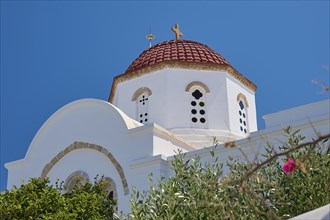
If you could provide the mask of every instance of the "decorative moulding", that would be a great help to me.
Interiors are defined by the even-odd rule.
[[[114,78],[110,94],[108,100],[111,103],[113,103],[116,90],[119,84],[126,81],[138,78],[144,75],[160,70],[167,68],[175,68],[186,69],[201,70],[224,71],[231,75],[248,88],[254,92],[255,92],[257,88],[255,84],[245,77],[231,66],[224,64],[199,63],[194,63],[183,61],[165,61],[131,72],[119,75]]]

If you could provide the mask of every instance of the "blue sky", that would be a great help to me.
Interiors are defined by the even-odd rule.
[[[145,37],[149,32],[150,26],[156,38],[153,44],[175,38],[170,29],[175,23],[179,23],[185,39],[194,40],[205,44],[221,54],[240,72],[254,82],[258,87],[256,98],[259,129],[264,127],[262,115],[328,98],[319,86],[312,84],[311,80],[318,80],[329,85],[329,1],[312,1],[141,1],[1,1],[1,163],[0,190],[5,189],[7,174],[4,163],[23,158],[34,136],[45,121],[57,110],[69,102],[83,98],[95,98],[107,100],[113,77],[124,72],[133,60],[144,50],[148,48],[149,44]]]

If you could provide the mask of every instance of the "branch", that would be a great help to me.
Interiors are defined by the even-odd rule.
[[[259,164],[258,164],[247,172],[245,174],[241,180],[240,187],[242,187],[243,182],[248,178],[256,171],[266,164],[271,162],[273,160],[281,156],[286,155],[292,152],[305,147],[309,146],[313,146],[313,149],[316,145],[316,144],[322,141],[330,138],[330,134],[326,134],[328,135],[321,135],[315,140],[301,144],[288,150],[278,153],[273,154],[273,155],[266,160]]]
[[[273,211],[271,207],[267,204],[265,200],[258,196],[256,192],[255,191],[250,189],[251,188],[244,188],[244,191],[249,193],[262,204],[264,204],[262,205],[268,209],[268,217],[271,217],[269,216],[270,214],[273,218],[274,219],[279,219]],[[260,214],[265,215],[265,213],[263,212],[261,212],[256,209],[255,211]]]

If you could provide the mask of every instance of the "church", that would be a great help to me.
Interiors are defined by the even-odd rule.
[[[178,151],[185,152],[187,157],[198,155],[205,161],[210,159],[209,149],[216,140],[219,145],[215,152],[224,162],[230,157],[242,158],[241,152],[236,148],[226,148],[223,144],[234,141],[250,158],[258,155],[267,141],[278,144],[285,140],[282,129],[290,125],[295,129],[300,129],[302,134],[310,139],[316,136],[316,132],[322,134],[330,133],[329,122],[329,100],[322,101],[274,113],[264,116],[266,128],[258,131],[255,99],[256,85],[237,70],[220,54],[203,44],[195,41],[179,39],[182,35],[177,24],[173,29],[176,39],[159,43],[142,52],[131,64],[124,73],[115,77],[107,100],[83,99],[72,102],[59,109],[46,121],[36,134],[23,159],[7,163],[8,175],[8,189],[32,177],[49,177],[51,181],[63,180],[67,190],[71,189],[78,179],[83,182],[92,181],[97,176],[102,176],[107,180],[109,196],[118,200],[118,210],[129,212],[129,201],[133,186],[140,190],[145,190],[149,188],[148,175],[152,172],[154,179],[172,176],[171,162]],[[152,40],[153,36],[148,34],[148,39]]]

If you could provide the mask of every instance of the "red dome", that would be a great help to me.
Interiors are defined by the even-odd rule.
[[[200,70],[223,71],[235,78],[248,88],[255,92],[256,90],[256,85],[254,84],[235,69],[221,55],[205,45],[191,40],[172,40],[164,42],[155,45],[141,53],[139,57],[135,59],[125,72],[125,73],[115,77],[112,86],[108,101],[113,104],[116,90],[119,84],[126,81],[143,76],[144,75],[167,67]]]
[[[146,50],[129,66],[125,73],[129,73],[158,63],[169,61],[182,61],[195,63],[199,63],[208,64],[206,63],[215,64],[223,64],[231,66],[221,55],[205,45],[194,41],[188,40],[172,40],[157,44]]]

